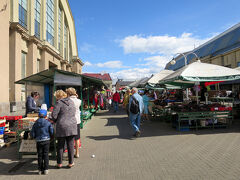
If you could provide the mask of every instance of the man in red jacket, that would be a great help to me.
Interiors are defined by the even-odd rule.
[[[118,105],[120,102],[120,96],[118,92],[119,91],[116,91],[113,96],[113,100],[114,112],[117,112],[118,110]]]

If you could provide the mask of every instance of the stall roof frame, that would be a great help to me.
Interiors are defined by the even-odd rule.
[[[24,84],[28,83],[37,84],[54,84],[54,77],[56,72],[62,74],[71,76],[76,77],[81,77],[82,81],[83,81],[82,85],[84,86],[86,83],[89,87],[89,85],[93,85],[96,84],[106,86],[106,84],[100,79],[95,78],[86,76],[84,75],[66,71],[57,69],[49,69],[42,71],[24,78],[15,82],[15,84]]]

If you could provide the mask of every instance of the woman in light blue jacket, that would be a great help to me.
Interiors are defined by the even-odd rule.
[[[148,114],[149,99],[150,100],[149,96],[149,92],[147,91],[145,91],[143,96],[143,100],[144,106],[143,116],[145,120],[150,121],[149,118],[149,114],[148,116],[149,112]]]

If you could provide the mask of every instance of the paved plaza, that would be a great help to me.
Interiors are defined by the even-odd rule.
[[[26,180],[31,179],[55,179],[109,180],[153,180],[167,179],[178,180],[216,179],[219,180],[233,179],[240,180],[240,127],[236,121],[230,129],[210,129],[186,132],[178,132],[168,123],[157,121],[150,123],[146,123],[142,125],[142,137],[135,139],[131,137],[133,133],[124,111],[117,112],[117,113],[102,111],[97,114],[93,119],[89,121],[81,132],[82,145],[80,158],[75,159],[75,166],[71,169],[64,168],[60,169],[55,169],[56,161],[50,160],[50,171],[48,176],[37,175],[37,164],[36,159],[26,158],[18,162],[16,150],[17,150],[16,144],[8,148],[4,148],[0,150],[0,179],[22,179]],[[66,160],[63,165],[68,165]],[[90,157],[94,154],[95,158]]]

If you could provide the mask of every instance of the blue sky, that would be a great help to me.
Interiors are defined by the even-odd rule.
[[[191,50],[232,26],[240,22],[240,0],[169,0],[170,1],[162,0],[69,0],[69,2],[75,22],[79,56],[85,64],[83,68],[83,72],[106,72],[110,73],[113,79],[119,78],[128,79],[136,79],[154,74],[162,70],[167,62],[177,53]]]

